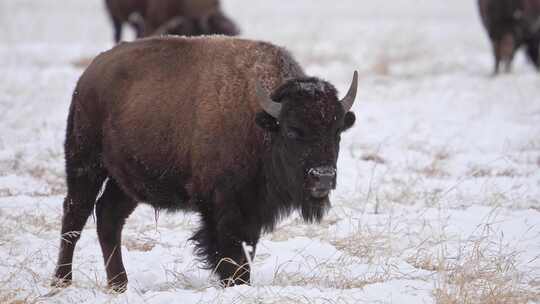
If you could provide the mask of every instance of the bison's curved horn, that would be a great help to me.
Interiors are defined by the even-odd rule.
[[[278,118],[280,114],[282,106],[281,104],[273,101],[264,90],[259,82],[257,82],[256,85],[256,92],[259,103],[263,110],[267,113],[275,118]]]
[[[358,72],[354,71],[353,79],[350,87],[347,94],[341,101],[344,110],[347,112],[351,109],[356,97],[357,90],[358,84]]]

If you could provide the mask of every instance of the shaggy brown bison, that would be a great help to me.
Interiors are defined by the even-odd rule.
[[[143,37],[143,23],[141,18],[144,18],[147,4],[147,0],[106,0],[105,3],[114,28],[114,39],[117,44],[120,41],[122,36],[122,27],[124,23],[128,23],[135,29],[137,38]]]
[[[172,37],[152,38],[121,44],[97,57],[82,75],[74,92],[67,123],[65,154],[68,192],[64,202],[59,256],[54,283],[61,285],[70,283],[74,248],[87,219],[96,205],[97,231],[103,254],[109,286],[119,291],[125,290],[127,282],[121,251],[121,232],[125,221],[140,201],[164,210],[193,210],[201,216],[201,226],[192,238],[196,246],[196,252],[210,269],[214,269],[224,284],[248,283],[250,276],[242,246],[243,242],[255,248],[261,232],[271,232],[277,221],[297,209],[306,221],[319,221],[330,206],[329,192],[336,187],[336,169],[341,133],[354,125],[355,116],[350,110],[355,99],[358,79],[356,71],[348,93],[341,101],[333,85],[321,79],[306,76],[302,69],[286,50],[267,43],[220,36],[194,38]]]
[[[478,3],[482,21],[487,31],[492,44],[495,60],[494,75],[499,72],[501,62],[505,63],[505,72],[511,71],[511,65],[515,52],[524,44],[527,49],[527,54],[532,63],[539,69],[540,67],[540,55],[539,51],[540,43],[540,0],[478,0]]]
[[[235,23],[224,14],[220,6],[220,2],[216,0],[162,0],[160,1],[149,1],[147,7],[144,26],[144,36],[159,35],[168,34],[190,36],[221,34],[231,36],[239,35],[239,31]]]

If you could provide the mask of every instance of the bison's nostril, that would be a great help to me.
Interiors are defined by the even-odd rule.
[[[336,168],[329,166],[320,166],[322,167],[311,168],[308,172],[309,179],[311,180],[311,184],[315,189],[330,190],[335,188],[336,172]]]
[[[311,168],[308,172],[309,175],[314,177],[321,178],[327,177],[334,178],[336,174],[336,170],[334,167],[328,166],[323,166],[319,167]]]

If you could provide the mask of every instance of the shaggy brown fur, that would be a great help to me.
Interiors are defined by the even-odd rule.
[[[140,21],[132,19],[135,16],[139,16],[143,19],[146,14],[147,1],[152,2],[154,1],[142,0],[105,0],[106,7],[114,27],[114,39],[117,44],[120,41],[122,36],[122,27],[124,23],[128,23],[135,29],[137,38],[142,37],[143,31],[143,27]]]
[[[527,49],[527,54],[531,62],[539,69],[540,67],[540,55],[539,51],[540,43],[540,0],[478,0],[479,9],[483,24],[487,31],[492,44],[495,61],[494,74],[499,72],[501,62],[505,63],[505,72],[511,71],[511,63],[516,51],[524,44]]]
[[[249,267],[240,266],[245,264],[242,241],[255,247],[262,231],[271,231],[278,220],[293,210],[299,210],[307,221],[319,220],[330,205],[328,194],[335,186],[335,171],[339,148],[340,133],[354,124],[354,116],[338,99],[336,90],[331,84],[316,78],[308,78],[287,51],[268,43],[215,36],[202,38],[182,38],[172,37],[145,39],[130,43],[123,43],[97,57],[81,77],[74,92],[67,126],[65,150],[68,193],[64,202],[64,214],[62,222],[62,237],[55,284],[70,283],[74,248],[83,227],[94,206],[97,194],[105,180],[109,178],[103,194],[96,203],[97,227],[110,286],[121,292],[126,286],[127,280],[120,250],[122,225],[139,202],[145,202],[158,209],[175,210],[194,210],[201,215],[201,227],[192,238],[196,245],[196,252],[209,268],[214,269],[223,281],[234,284],[249,282]],[[256,92],[257,82],[283,107],[277,118],[261,110],[260,97]],[[228,257],[237,264],[219,262]]]

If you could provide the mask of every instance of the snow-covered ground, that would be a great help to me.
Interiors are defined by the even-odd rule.
[[[210,272],[199,269],[187,239],[198,224],[196,216],[189,214],[162,214],[156,219],[153,209],[141,205],[129,219],[124,232],[124,259],[130,279],[129,291],[121,295],[109,294],[105,287],[105,274],[93,219],[89,220],[75,255],[73,286],[63,290],[52,290],[49,285],[57,255],[62,200],[65,192],[63,165],[63,137],[70,96],[82,68],[77,63],[111,47],[112,32],[100,0],[0,0],[0,303],[479,303],[540,303],[540,77],[519,54],[513,74],[491,78],[492,61],[489,45],[479,21],[474,0],[403,0],[383,1],[361,0],[293,0],[289,1],[245,0],[223,0],[225,9],[241,26],[244,37],[263,39],[288,47],[310,74],[326,78],[344,92],[355,68],[362,76],[355,109],[358,124],[343,137],[339,166],[338,188],[333,195],[333,209],[320,225],[306,225],[296,215],[283,222],[278,229],[261,240],[254,263],[252,285],[223,289],[216,286]]]

